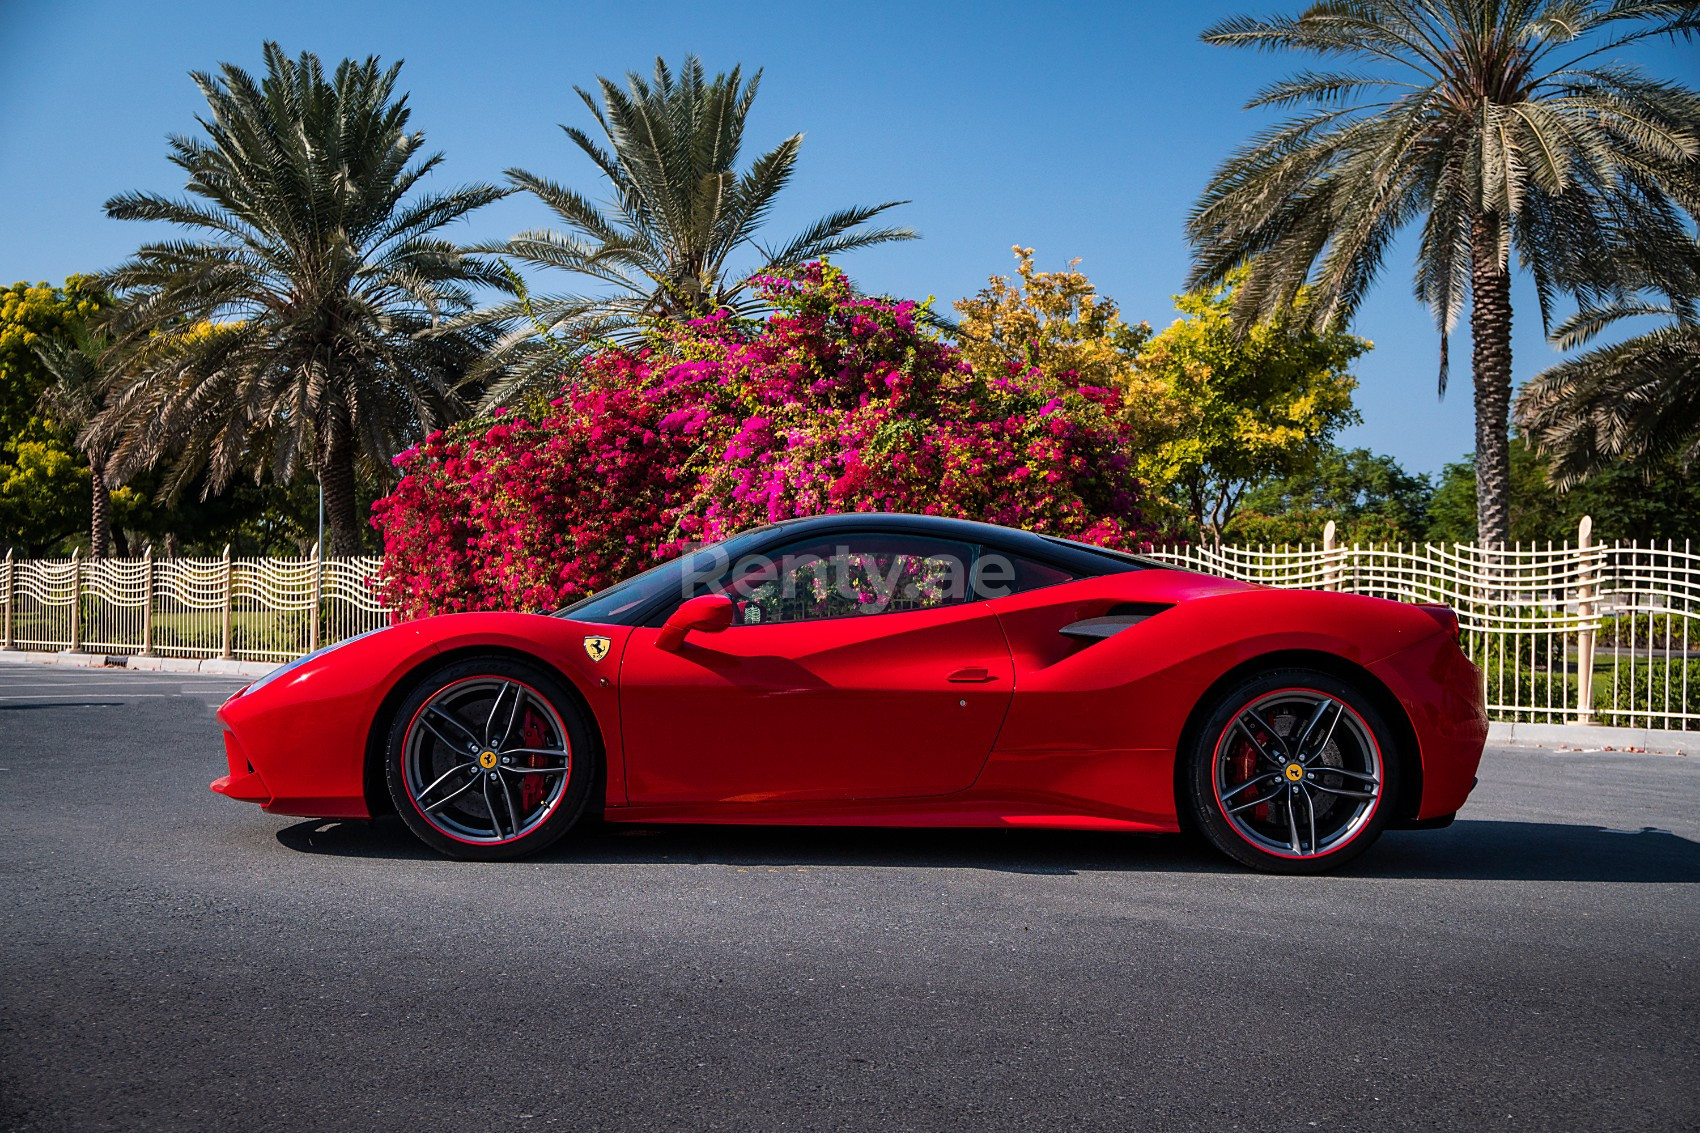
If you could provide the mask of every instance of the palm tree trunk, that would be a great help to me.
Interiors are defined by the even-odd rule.
[[[1476,433],[1475,465],[1477,486],[1478,541],[1484,545],[1503,545],[1510,541],[1510,515],[1509,420],[1512,360],[1511,341],[1512,316],[1509,265],[1499,259],[1499,218],[1478,216],[1472,225],[1472,299],[1471,322]]]
[[[329,554],[338,557],[350,557],[360,554],[362,538],[359,521],[353,446],[341,437],[334,437],[322,448],[319,460],[319,478],[324,494],[326,521],[329,532]]]
[[[91,534],[91,558],[97,559],[106,557],[111,543],[111,509],[110,492],[105,480],[104,461],[90,455],[89,462],[92,483]]]

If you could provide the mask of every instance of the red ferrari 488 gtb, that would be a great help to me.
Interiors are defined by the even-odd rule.
[[[350,639],[289,664],[237,693],[220,709],[230,770],[212,789],[280,814],[344,819],[394,811],[426,843],[454,857],[492,859],[537,852],[593,812],[608,821],[906,826],[1028,826],[1157,832],[1194,829],[1238,862],[1276,872],[1318,872],[1357,857],[1388,827],[1445,826],[1468,797],[1487,732],[1479,674],[1461,651],[1451,610],[1330,592],[1279,590],[1212,577],[1088,545],[985,524],[911,515],[855,514],[780,522],[696,551],[551,614],[469,613],[424,618]]]

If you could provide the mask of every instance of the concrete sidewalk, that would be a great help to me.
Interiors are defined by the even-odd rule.
[[[1700,753],[1700,732],[1662,729],[1563,724],[1502,723],[1493,721],[1489,728],[1489,743],[1565,750],[1638,752],[1684,755]]]
[[[217,675],[255,678],[263,676],[279,667],[279,663],[216,658],[201,659],[172,657],[107,655],[77,651],[43,652],[45,651],[0,650],[0,665],[41,665],[78,668],[126,669],[135,671]]]

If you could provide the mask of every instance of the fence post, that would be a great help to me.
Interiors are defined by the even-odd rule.
[[[233,571],[230,545],[226,544],[223,554],[223,600],[222,623],[222,646],[221,657],[225,659],[233,658],[232,637],[232,607]]]
[[[1580,521],[1578,531],[1578,546],[1581,574],[1578,589],[1578,616],[1580,621],[1577,638],[1578,678],[1577,684],[1578,724],[1592,723],[1593,673],[1596,638],[1594,623],[1599,576],[1598,564],[1590,557],[1592,522],[1591,516],[1584,515]]]
[[[16,567],[12,549],[8,548],[5,560],[4,625],[4,649],[12,650],[14,642],[15,572]]]
[[[151,543],[145,550],[143,560],[143,614],[141,656],[151,656],[153,648],[155,576],[155,563]]]
[[[1340,564],[1336,553],[1338,548],[1336,522],[1330,519],[1325,526],[1323,536],[1324,570],[1324,589],[1334,591],[1339,590]]]
[[[72,557],[72,595],[69,651],[79,652],[82,628],[81,619],[82,579],[80,548],[75,548]]]
[[[309,639],[309,652],[315,652],[320,648],[322,607],[323,577],[323,564],[319,548],[316,544],[312,553],[314,568],[312,590],[312,606]]]

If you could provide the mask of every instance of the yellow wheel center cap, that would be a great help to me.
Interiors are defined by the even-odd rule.
[[[495,767],[498,759],[497,755],[494,751],[486,750],[479,755],[478,760],[479,765],[485,769],[490,769]]]
[[[1302,765],[1296,762],[1288,764],[1284,769],[1284,774],[1287,780],[1296,783],[1301,781],[1304,777],[1304,769]]]

